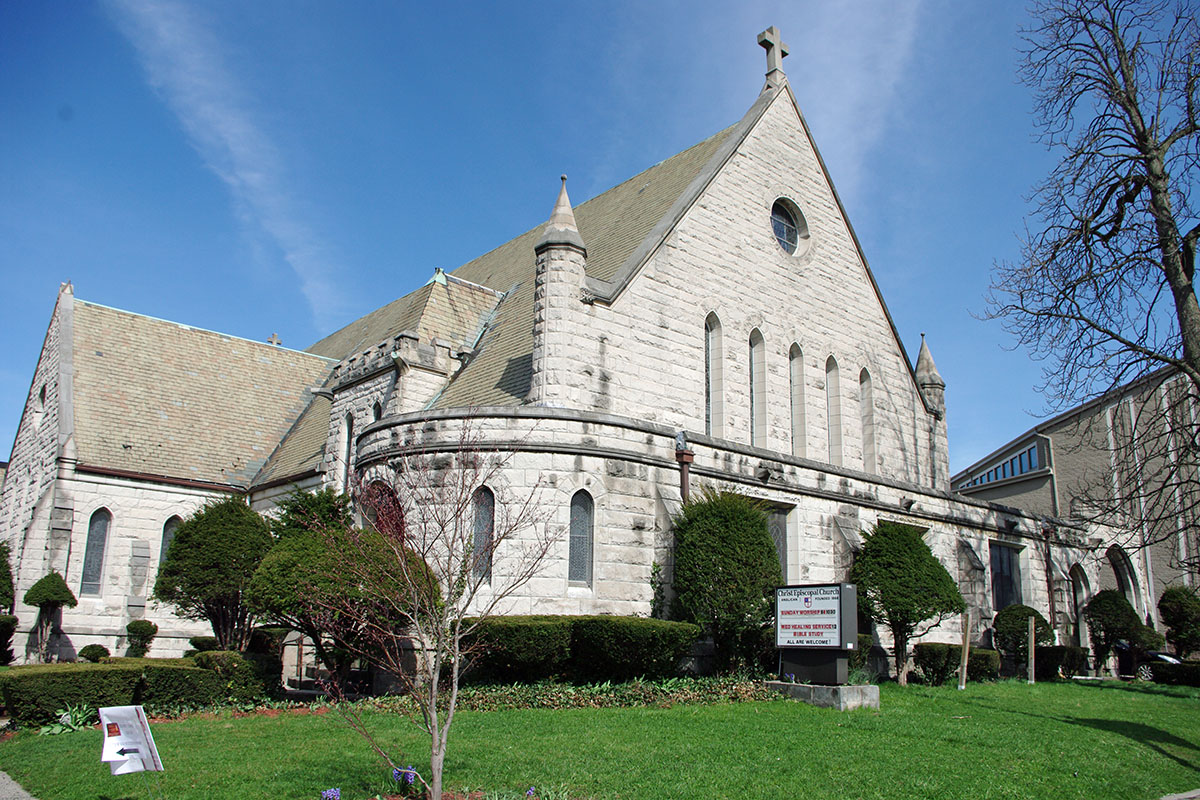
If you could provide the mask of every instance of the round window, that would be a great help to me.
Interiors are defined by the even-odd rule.
[[[774,202],[771,211],[771,219],[773,231],[778,243],[787,254],[796,254],[801,241],[808,238],[807,225],[802,215],[790,202],[780,199]]]

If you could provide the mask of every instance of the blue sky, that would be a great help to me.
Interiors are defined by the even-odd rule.
[[[51,3],[10,0],[0,4],[0,280],[5,334],[0,354],[0,460],[7,458],[60,281],[71,280],[82,299],[262,341],[276,332],[288,347],[303,348],[330,331],[420,285],[439,267],[451,269],[545,220],[564,171],[577,204],[741,118],[761,88],[766,61],[755,35],[774,23],[791,49],[785,68],[912,359],[924,331],[947,386],[952,468],[957,471],[1031,426],[1045,405],[1035,390],[1041,371],[996,323],[978,320],[994,260],[1015,259],[1030,189],[1053,163],[1033,136],[1031,92],[1015,80],[1023,12],[1017,4],[973,2],[715,2],[461,3],[256,1]]]

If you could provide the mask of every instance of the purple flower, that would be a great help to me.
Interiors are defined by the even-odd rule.
[[[535,793],[535,788],[534,786],[530,786],[526,793],[525,793],[527,797],[534,797]]]
[[[417,775],[415,768],[412,765],[408,765],[403,772],[404,772],[404,780],[406,784],[411,785],[415,782]]]
[[[340,788],[330,788],[330,789],[322,791],[321,796],[321,800],[341,800]]]

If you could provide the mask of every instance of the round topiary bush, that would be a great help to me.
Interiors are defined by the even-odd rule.
[[[91,663],[97,663],[110,656],[110,651],[102,645],[96,644],[91,644],[85,646],[79,650],[78,655],[80,658]]]
[[[151,621],[140,619],[131,621],[126,627],[128,642],[126,656],[139,658],[145,656],[158,632],[158,626]]]
[[[64,607],[77,607],[78,601],[58,572],[52,572],[36,582],[24,595],[23,601],[26,605],[35,606],[44,611]]]
[[[718,665],[723,671],[740,664],[751,665],[757,660],[756,633],[772,619],[773,591],[782,581],[778,555],[767,527],[767,514],[761,504],[743,495],[705,489],[685,505],[674,519],[675,550],[673,615],[677,620],[696,623],[712,635]]]
[[[1021,604],[1013,604],[997,612],[993,622],[993,637],[996,648],[1011,659],[1017,664],[1026,664],[1028,657],[1028,621],[1031,617],[1035,619],[1035,645],[1047,645],[1053,643],[1053,633],[1048,621],[1034,608]]]

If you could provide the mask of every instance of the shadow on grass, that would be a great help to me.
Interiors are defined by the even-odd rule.
[[[1200,752],[1200,747],[1193,742],[1171,733],[1163,729],[1137,722],[1111,719],[1058,716],[1014,709],[993,703],[983,702],[976,698],[964,698],[965,703],[986,708],[993,711],[1086,727],[1123,736],[1180,765],[1195,772],[1200,772],[1200,767],[1194,762],[1168,751],[1165,746]],[[1175,687],[1157,687],[1162,690]]]
[[[1145,682],[1132,682],[1113,680],[1103,681],[1075,681],[1072,685],[1079,686],[1094,691],[1121,692],[1125,693],[1178,698],[1185,699],[1200,699],[1200,688],[1176,685],[1168,685]]]

